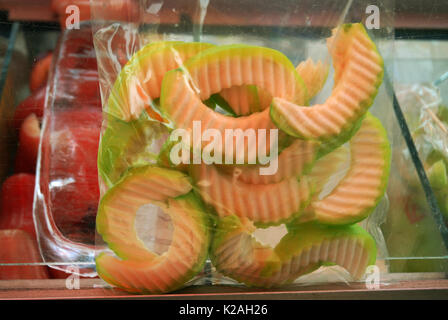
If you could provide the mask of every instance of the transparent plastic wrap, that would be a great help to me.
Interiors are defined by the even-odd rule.
[[[65,30],[61,36],[55,52],[46,92],[44,116],[42,121],[41,140],[37,164],[34,216],[39,243],[44,262],[56,269],[88,276],[96,276],[93,260],[95,253],[95,220],[100,193],[98,184],[97,157],[102,117],[97,63],[93,43],[91,24],[82,22],[80,30]]]
[[[403,111],[418,157],[418,165],[423,179],[422,184],[412,169],[402,164],[414,156],[405,145],[397,146],[396,151],[402,155],[397,176],[403,183],[404,188],[408,190],[405,197],[394,197],[391,212],[383,229],[388,243],[390,254],[407,258],[391,262],[390,269],[394,272],[448,272],[447,248],[448,240],[447,172],[446,170],[448,151],[447,111],[436,83],[396,84],[396,90],[397,98]],[[427,197],[431,203],[431,210],[427,209]]]
[[[109,21],[96,0],[91,0],[94,23],[94,40],[98,63],[103,110],[103,122],[98,158],[101,198],[96,219],[97,243],[96,271],[105,281],[130,292],[165,293],[193,284],[242,284],[254,287],[271,288],[293,283],[307,284],[322,281],[360,281],[370,266],[376,264],[383,271],[387,251],[380,227],[389,208],[384,197],[388,183],[392,155],[390,137],[401,134],[393,116],[391,97],[383,88],[382,83],[393,33],[391,10],[385,3],[318,1],[127,1],[122,8],[130,8],[127,21]],[[381,27],[375,28],[375,18],[381,19]]]

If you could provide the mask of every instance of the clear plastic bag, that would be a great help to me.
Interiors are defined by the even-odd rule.
[[[268,288],[293,283],[307,284],[322,281],[351,281],[363,279],[368,267],[388,255],[380,228],[388,209],[387,202],[380,202],[386,190],[391,159],[390,137],[400,133],[392,115],[391,98],[380,86],[393,30],[388,6],[383,3],[319,1],[274,2],[210,1],[123,1],[123,7],[139,15],[128,15],[127,21],[107,20],[104,11],[91,0],[95,22],[94,39],[98,62],[104,116],[98,157],[101,197],[97,218],[97,271],[105,281],[131,292],[164,293],[195,283],[221,284],[228,283]],[[376,30],[371,20],[377,9],[381,17],[381,28]]]

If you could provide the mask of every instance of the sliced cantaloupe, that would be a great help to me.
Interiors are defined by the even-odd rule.
[[[272,100],[272,96],[265,90],[257,88],[257,86],[253,85],[243,85],[239,86],[234,86],[221,90],[219,94],[228,104],[235,114],[239,116],[246,116],[251,114],[255,112],[260,112],[268,108]]]
[[[321,223],[330,224],[345,224],[354,223],[362,220],[368,216],[373,210],[382,197],[386,188],[389,175],[390,165],[390,146],[388,141],[386,132],[379,120],[368,113],[364,119],[360,128],[350,141],[350,166],[347,174],[343,177],[335,188],[326,197],[311,202],[311,206],[314,212],[315,219]]]
[[[210,238],[210,223],[201,200],[191,190],[189,179],[185,174],[176,171],[148,166],[131,169],[123,179],[107,192],[101,200],[97,218],[97,229],[107,244],[119,258],[105,252],[99,255],[96,259],[97,272],[105,281],[131,292],[148,293],[163,293],[177,289],[203,269],[208,250]],[[164,212],[170,216],[173,227],[171,242],[167,251],[161,254],[150,251],[138,237],[136,232],[135,219],[138,210],[142,205],[153,204],[159,206]]]
[[[97,232],[102,235],[103,239],[118,256],[124,259],[133,259],[144,260],[152,257],[155,255],[147,249],[142,241],[138,238],[134,224],[137,211],[141,206],[151,203],[162,207],[169,212],[170,209],[166,207],[167,201],[190,192],[192,188],[189,177],[182,173],[177,171],[150,166],[131,168],[122,179],[105,193],[100,202],[97,217]]]
[[[207,204],[213,207],[219,217],[223,217],[234,214],[242,218],[247,218],[251,220],[258,226],[262,226],[277,225],[287,221],[291,220],[300,214],[303,208],[308,205],[311,194],[306,177],[298,181],[295,177],[282,180],[281,182],[269,184],[248,184],[233,178],[232,176],[220,172],[215,166],[202,164],[200,165],[192,165],[190,169],[191,175],[196,182],[197,190]]]
[[[260,112],[269,107],[273,97],[265,90],[253,85],[241,85],[239,86],[234,86],[221,90],[218,95],[220,99],[217,102],[223,101],[226,107],[224,108],[227,112],[231,108],[231,113],[237,116],[246,116],[256,112]],[[296,68],[296,70],[301,78],[302,78],[307,89],[308,99],[312,99],[322,88],[325,83],[328,73],[328,65],[324,65],[320,60],[316,63],[310,58],[305,61],[302,61]]]
[[[317,104],[310,107],[303,107],[282,97],[275,97],[271,105],[271,117],[278,127],[294,137],[324,141],[343,136],[345,132],[350,131],[356,123],[366,112],[373,102],[383,78],[383,61],[374,43],[369,37],[363,25],[359,24],[344,25],[333,32],[333,36],[328,39],[328,46],[333,59],[335,71],[335,84],[331,96],[322,104]],[[345,141],[340,141],[340,145],[351,137],[349,135],[345,135]]]
[[[236,118],[223,115],[208,108],[202,101],[207,99],[213,94],[219,92],[223,89],[244,85],[254,85],[268,92],[271,96],[280,97],[293,101],[300,101],[305,104],[307,100],[306,89],[303,82],[288,58],[279,52],[272,49],[243,45],[231,45],[212,48],[203,51],[185,62],[181,70],[174,70],[167,73],[163,79],[160,106],[164,117],[171,121],[175,127],[193,132],[193,124],[201,123],[201,135],[207,130],[212,129],[217,130],[222,138],[221,142],[216,144],[215,152],[224,156],[227,142],[234,153],[234,163],[253,163],[257,161],[258,146],[265,147],[268,155],[276,143],[276,139],[271,139],[271,132],[273,128],[277,137],[277,128],[269,117],[269,109],[246,116]],[[256,139],[252,142],[245,139],[241,147],[237,147],[236,139],[226,139],[225,130],[240,131],[244,132],[253,131]],[[209,142],[202,142],[202,145],[193,147],[203,147]]]
[[[169,199],[164,209],[166,213],[170,214],[174,227],[172,240],[168,251],[160,255],[154,253],[145,259],[133,259],[121,260],[108,253],[101,253],[96,259],[96,266],[98,274],[106,281],[127,291],[137,293],[166,293],[177,289],[183,286],[203,269],[208,252],[210,237],[210,226],[201,201],[191,192],[186,195],[173,199]]]
[[[333,227],[323,226],[313,223],[305,223],[290,230],[274,248],[261,244],[252,235],[255,228],[250,220],[232,215],[219,220],[211,246],[210,255],[212,263],[219,272],[231,278],[250,286],[263,287],[270,287],[283,285],[292,282],[300,276],[311,272],[324,265],[338,265],[346,269],[354,279],[359,279],[364,273],[367,267],[375,263],[376,257],[376,245],[372,237],[363,229],[356,225],[340,227]]]
[[[285,148],[278,156],[271,160],[271,162],[276,161],[278,162],[275,166],[271,163],[267,165],[247,165],[243,166],[233,165],[216,165],[219,169],[229,175],[231,175],[238,180],[248,184],[266,184],[277,183],[285,179],[291,178],[293,177],[298,178],[307,173],[314,164],[319,146],[316,142],[297,139],[291,143],[291,145]],[[270,166],[277,169],[276,171],[268,174],[262,174],[261,168],[267,168]]]
[[[129,167],[156,163],[161,145],[166,139],[169,133],[168,129],[159,122],[143,119],[134,120],[127,122],[111,117],[108,121],[106,129],[101,137],[98,153],[98,173],[108,187],[112,187]]]
[[[138,119],[145,108],[151,114],[155,120],[163,120],[158,115],[159,111],[154,108],[153,100],[160,97],[161,84],[164,74],[168,71],[179,67],[186,60],[201,51],[215,45],[204,43],[186,43],[178,41],[168,41],[151,43],[145,46],[134,55],[123,68],[118,77],[110,93],[106,112],[111,115],[119,119],[127,121]]]
[[[321,61],[315,62],[310,58],[306,60],[301,62],[296,68],[296,70],[299,74],[303,80],[307,88],[308,96],[311,100],[323,87],[327,78],[329,70],[329,66]]]

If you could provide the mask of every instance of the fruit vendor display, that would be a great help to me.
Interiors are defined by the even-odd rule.
[[[201,272],[208,256],[214,269],[226,276],[249,286],[270,287],[287,284],[323,266],[339,265],[350,273],[353,279],[360,279],[368,266],[375,263],[377,251],[375,241],[358,223],[363,220],[375,209],[387,186],[390,164],[390,146],[380,121],[368,111],[374,100],[383,77],[383,60],[362,24],[348,24],[335,29],[327,42],[335,70],[334,89],[325,103],[309,106],[310,101],[324,86],[329,67],[319,61],[305,60],[296,67],[284,54],[274,49],[243,44],[213,45],[203,43],[157,42],[145,46],[132,57],[117,78],[104,110],[107,123],[99,149],[98,170],[107,188],[101,199],[97,219],[97,230],[109,248],[96,257],[97,271],[104,280],[129,292],[146,293],[161,293],[173,291],[186,285]],[[169,242],[163,252],[154,250],[138,236],[137,217],[142,208],[149,206],[156,207],[169,217],[172,228]],[[254,238],[255,229],[286,225],[286,233],[274,247]],[[227,130],[254,130],[254,136],[240,141],[235,137],[225,140]],[[177,149],[189,152],[180,162],[174,161],[172,157]],[[187,132],[187,141],[170,140],[172,133]],[[165,133],[151,136],[143,132],[164,126]],[[342,163],[347,165],[347,172],[338,181],[333,177],[340,173]],[[211,132],[214,139],[195,141],[194,135],[204,136]],[[160,151],[155,160],[152,145],[155,140]],[[148,231],[153,238],[164,231],[153,228]],[[264,150],[272,163],[264,162],[260,150]],[[274,161],[277,166],[275,171],[264,175]],[[337,181],[329,192],[327,183]],[[197,133],[195,125],[199,122],[201,126]],[[231,163],[221,161],[231,159]]]

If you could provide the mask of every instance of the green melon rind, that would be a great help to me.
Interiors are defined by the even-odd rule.
[[[373,212],[383,197],[387,187],[390,173],[391,159],[391,149],[389,141],[387,135],[387,133],[380,120],[369,113],[367,113],[363,121],[370,121],[377,128],[379,133],[382,140],[382,148],[384,152],[385,163],[386,165],[383,170],[383,173],[381,179],[381,183],[379,187],[381,191],[377,198],[372,206],[365,209],[355,216],[346,217],[346,219],[338,219],[334,220],[322,219],[317,216],[317,220],[322,224],[333,225],[341,225],[354,224],[359,222],[363,220],[369,216],[371,212]]]
[[[198,52],[205,49],[215,46],[212,44],[197,42],[188,43],[181,41],[161,41],[147,44],[141,49],[135,53],[122,69],[114,83],[107,103],[106,113],[120,119],[124,119],[122,111],[121,113],[122,106],[127,104],[127,102],[123,102],[123,98],[120,93],[123,92],[127,92],[127,86],[130,77],[132,77],[138,72],[141,65],[141,61],[149,57],[154,54],[167,48],[172,48],[177,51],[182,50],[188,50],[197,47]],[[152,97],[154,99],[160,97]]]
[[[375,90],[371,94],[366,100],[360,102],[357,114],[358,119],[352,123],[348,123],[346,126],[341,128],[341,132],[336,136],[332,135],[328,136],[322,136],[317,139],[318,141],[334,143],[341,135],[347,139],[354,133],[359,122],[357,120],[364,115],[373,103],[383,79],[384,73],[384,62],[381,58],[381,63],[382,71],[377,76],[374,86]],[[273,100],[270,109],[270,115],[272,120],[278,128],[290,135],[297,138],[306,140],[310,138],[301,134],[290,125],[287,116],[278,111]],[[342,28],[344,32],[348,33],[353,26],[352,24],[345,24]],[[367,32],[361,24],[357,24],[359,29],[369,37]],[[372,49],[381,57],[378,50],[372,41],[373,47]],[[343,139],[339,144],[340,145],[348,140]]]
[[[101,252],[95,259],[97,272],[102,279],[111,284],[132,293],[153,294],[170,292],[181,288],[186,285],[186,283],[195,277],[198,273],[202,271],[208,256],[209,249],[212,233],[210,220],[205,211],[205,208],[202,202],[193,192],[189,192],[189,193],[175,198],[175,201],[185,201],[190,207],[196,209],[190,211],[197,214],[196,220],[203,226],[202,230],[204,231],[203,240],[203,245],[199,254],[197,262],[182,277],[178,279],[164,291],[150,291],[144,288],[130,288],[123,285],[112,276],[107,270],[106,265],[102,262],[104,257],[110,256],[105,252]],[[126,274],[123,271],[122,276]],[[144,264],[144,260],[140,263]]]
[[[108,187],[111,187],[120,179],[127,168],[136,166],[156,163],[158,156],[157,147],[151,148],[147,141],[156,141],[163,138],[168,135],[169,130],[162,124],[156,121],[146,120],[143,116],[136,120],[127,122],[110,116],[108,120],[106,129],[102,135],[100,142],[98,153],[98,172],[101,177]]]
[[[129,168],[128,170],[119,181],[102,196],[98,207],[98,211],[96,219],[96,225],[97,231],[102,237],[112,251],[119,257],[123,259],[131,258],[126,253],[126,248],[122,248],[121,244],[110,241],[108,236],[109,230],[107,222],[107,211],[105,207],[107,203],[120,193],[121,188],[127,184],[132,182],[134,178],[150,179],[152,174],[156,173],[159,176],[166,176],[168,183],[183,184],[192,186],[191,179],[186,175],[178,171],[161,168],[153,166],[140,166]],[[166,200],[170,199],[168,196]]]

